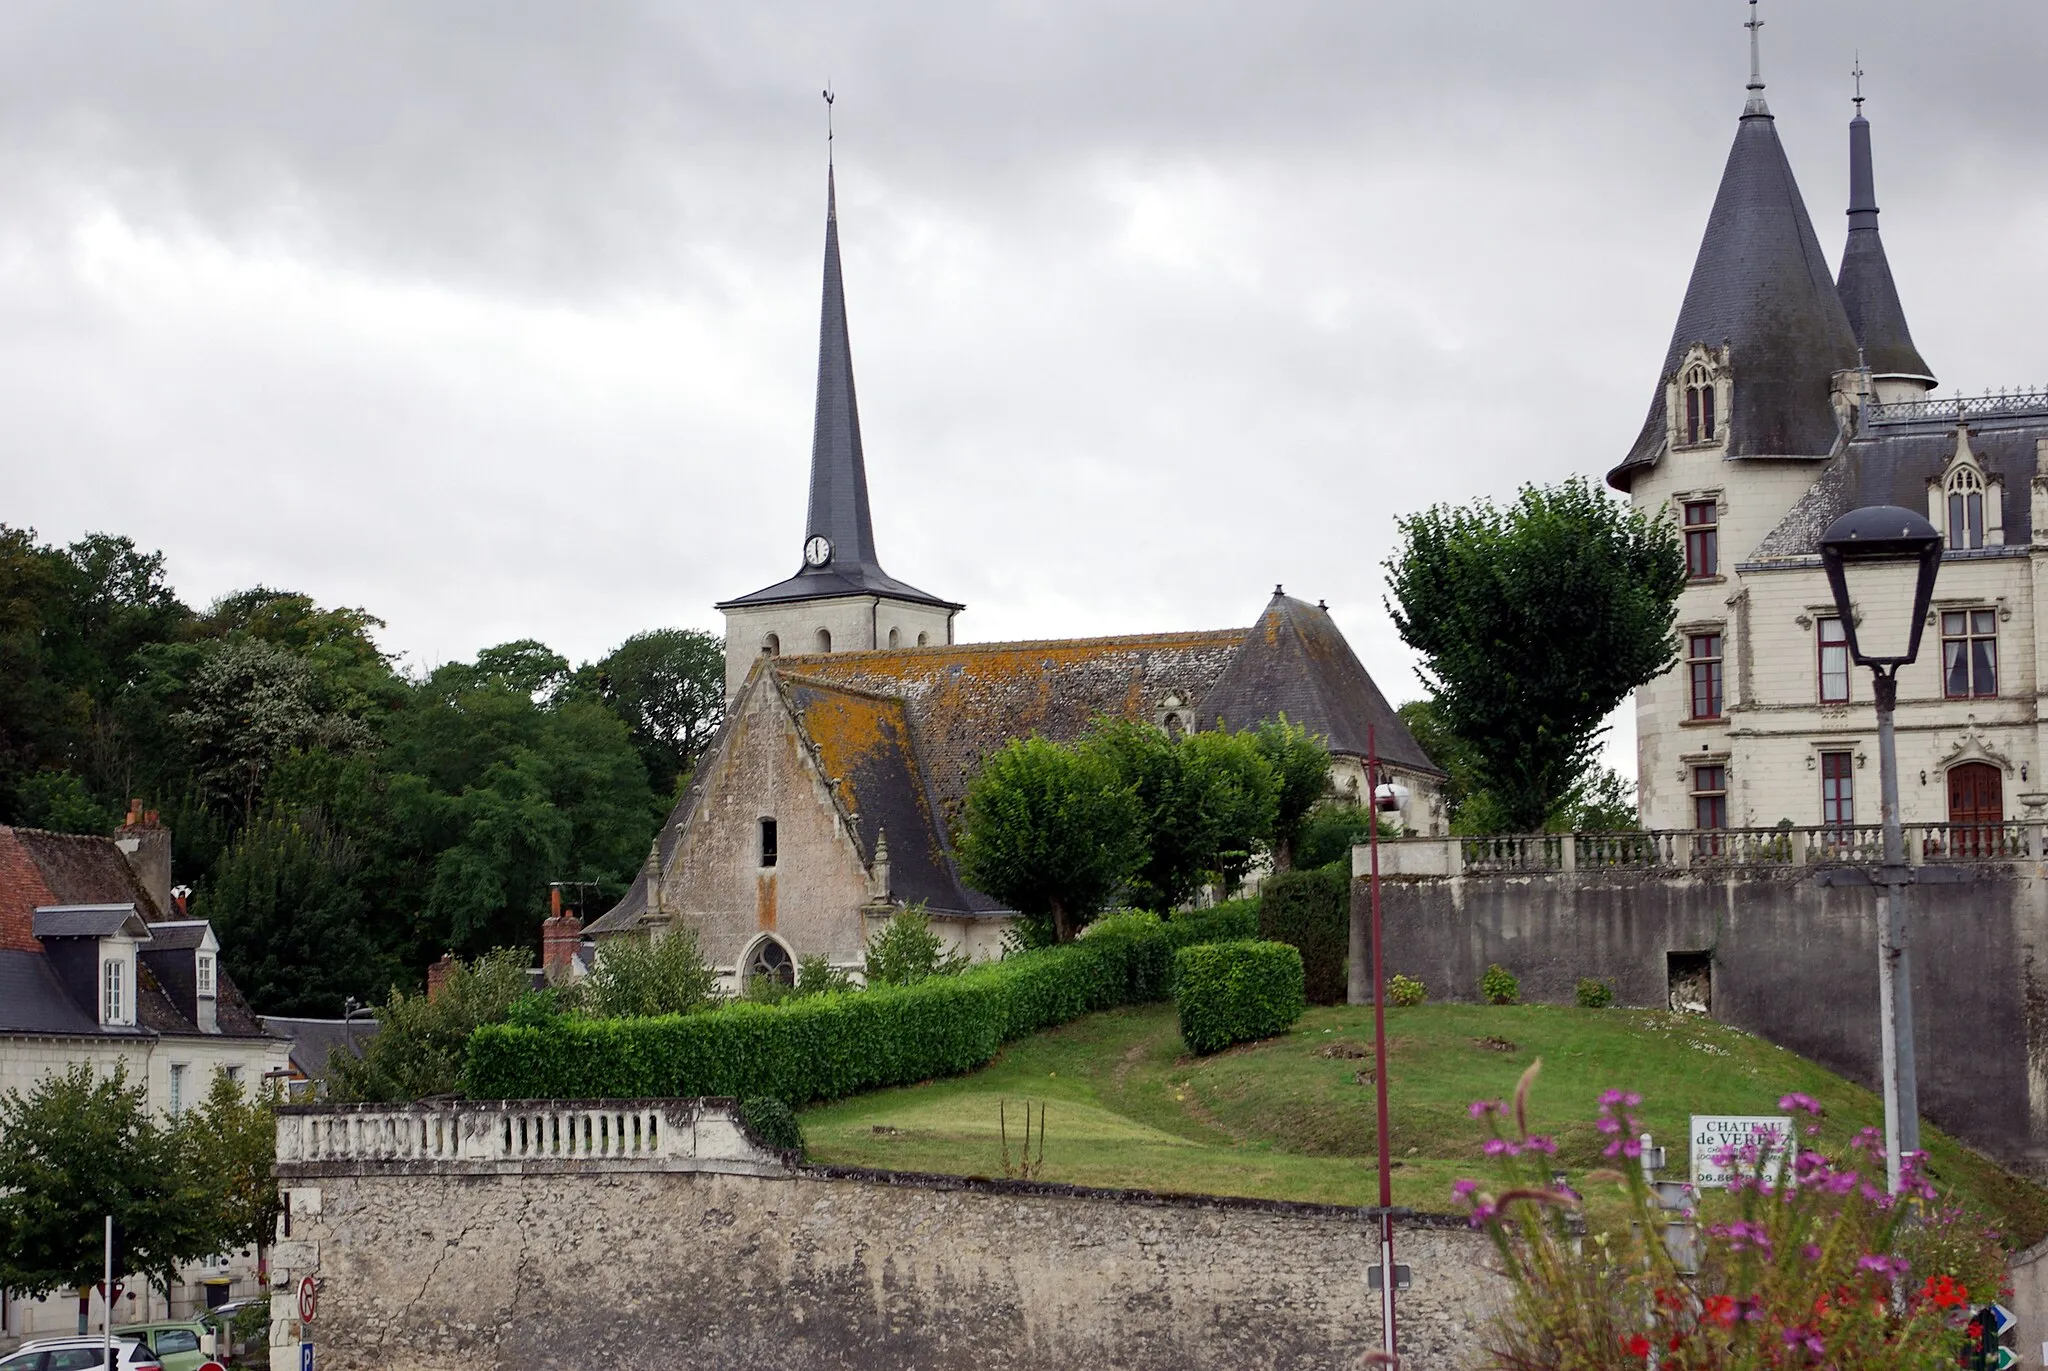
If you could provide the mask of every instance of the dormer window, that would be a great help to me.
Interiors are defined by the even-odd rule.
[[[216,995],[215,984],[215,959],[213,955],[202,952],[197,955],[196,964],[196,993],[202,997],[211,997]]]
[[[1940,473],[1928,481],[1928,518],[1942,531],[1947,551],[1968,551],[2001,546],[2005,543],[2003,524],[2003,481],[1987,471],[1972,449],[1967,428],[1959,425],[1955,435],[1955,447]]]
[[[128,1002],[126,964],[120,957],[110,957],[102,962],[102,1023],[111,1026],[126,1024],[128,1015],[127,1008]]]
[[[1686,370],[1684,385],[1686,444],[1695,445],[1715,442],[1717,413],[1715,386],[1711,376],[1704,364],[1696,364]]]
[[[1959,464],[1947,479],[1947,546],[1951,549],[1977,549],[1984,547],[1985,515],[1985,490],[1981,475],[1975,467]]]

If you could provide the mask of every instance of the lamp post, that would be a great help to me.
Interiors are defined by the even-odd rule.
[[[1822,560],[1853,661],[1871,668],[1878,726],[1883,847],[1878,876],[1880,924],[1879,962],[1882,1072],[1889,1190],[1899,1193],[1903,1155],[1920,1151],[1909,951],[1903,889],[1913,878],[1906,862],[1900,812],[1894,727],[1898,668],[1917,659],[1926,614],[1941,556],[1941,537],[1923,516],[1897,506],[1875,506],[1854,510],[1833,522],[1821,540]]]

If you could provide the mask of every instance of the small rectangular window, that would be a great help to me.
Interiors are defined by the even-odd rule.
[[[1695,828],[1705,830],[1725,829],[1728,825],[1726,767],[1718,764],[1693,767],[1693,796],[1695,807]]]
[[[1997,617],[1994,609],[1943,612],[1941,616],[1944,692],[1947,698],[1991,697],[1997,695]]]
[[[1715,501],[1687,502],[1684,506],[1685,540],[1688,578],[1694,580],[1709,579],[1718,575],[1718,507]]]
[[[1820,755],[1822,781],[1823,825],[1830,827],[1848,827],[1854,824],[1853,768],[1853,754],[1847,751],[1826,751]]]
[[[1723,678],[1722,637],[1718,634],[1695,634],[1688,637],[1688,664],[1691,685],[1690,717],[1695,720],[1712,720],[1721,718],[1723,710]]]
[[[111,958],[103,963],[103,1024],[120,1025],[125,1019],[125,964],[120,958]]]
[[[215,996],[214,977],[214,958],[209,954],[201,953],[197,955],[196,992],[200,997]]]
[[[1817,620],[1819,699],[1822,704],[1844,704],[1850,700],[1850,661],[1845,631],[1841,620],[1835,616]]]
[[[174,1117],[181,1115],[184,1107],[184,1086],[186,1066],[182,1064],[172,1064],[169,1069],[168,1111]]]
[[[1701,437],[1700,388],[1689,385],[1686,389],[1686,422],[1687,442],[1691,444],[1699,442]]]
[[[763,817],[760,821],[760,866],[766,868],[776,866],[778,857],[777,828],[776,819]]]

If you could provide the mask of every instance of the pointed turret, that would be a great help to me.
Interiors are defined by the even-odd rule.
[[[952,610],[961,608],[886,575],[876,556],[844,296],[836,205],[836,175],[828,160],[828,194],[818,367],[808,507],[800,572],[788,580],[720,605],[719,609],[855,595],[875,595]]]
[[[1752,28],[1752,70],[1746,102],[1644,427],[1625,461],[1609,477],[1625,487],[1630,469],[1656,463],[1677,436],[1711,438],[1728,457],[1826,457],[1841,433],[1833,400],[1834,376],[1858,368],[1855,338],[1765,101]],[[1697,344],[1716,352],[1726,347],[1727,401],[1715,424],[1684,432],[1671,423],[1668,393],[1683,358]]]
[[[1836,288],[1881,399],[1914,399],[1935,388],[1936,379],[1912,340],[1879,233],[1872,158],[1870,126],[1863,114],[1860,87],[1855,98],[1856,113],[1850,125],[1851,185],[1848,234]]]

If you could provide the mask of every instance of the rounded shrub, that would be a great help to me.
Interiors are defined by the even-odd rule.
[[[1388,990],[1389,1002],[1396,1007],[1414,1007],[1423,1004],[1427,997],[1427,989],[1424,981],[1396,973],[1390,978]]]
[[[806,1146],[804,1134],[793,1110],[782,1100],[769,1096],[755,1096],[741,1101],[739,1108],[740,1119],[745,1129],[757,1141],[768,1147],[802,1156]]]
[[[1575,992],[1577,1005],[1587,1009],[1605,1009],[1614,1003],[1614,992],[1612,984],[1605,980],[1593,978],[1582,978],[1577,983]]]
[[[1185,947],[1175,955],[1173,995],[1183,1040],[1192,1051],[1206,1055],[1236,1043],[1273,1036],[1289,1029],[1306,1009],[1303,963],[1299,950],[1285,943],[1244,940]]]
[[[1348,871],[1336,865],[1319,869],[1289,871],[1270,876],[1262,886],[1258,903],[1258,937],[1292,945],[1301,953],[1307,998],[1314,1005],[1342,1004],[1346,994],[1346,958],[1348,950],[1350,881]]]
[[[1519,980],[1512,973],[1498,964],[1490,964],[1481,978],[1480,989],[1483,1002],[1492,1005],[1513,1005],[1519,1002]]]

